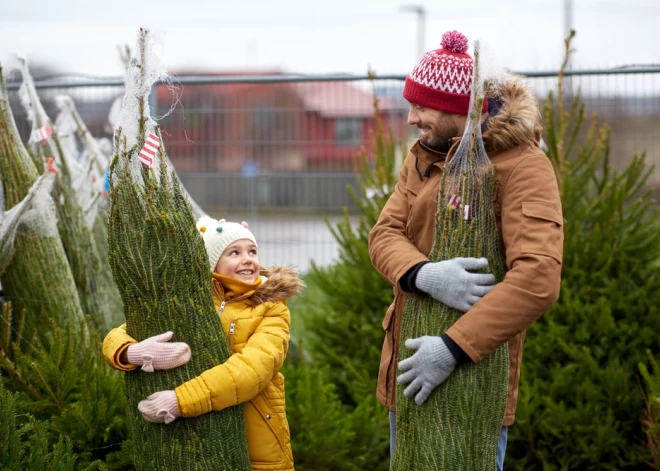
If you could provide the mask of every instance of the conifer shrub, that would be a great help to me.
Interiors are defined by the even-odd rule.
[[[558,178],[565,220],[561,294],[555,306],[528,329],[515,424],[509,431],[506,464],[507,469],[645,470],[650,458],[642,421],[645,404],[640,389],[639,363],[648,364],[647,349],[656,359],[660,351],[660,283],[656,263],[660,249],[660,212],[645,187],[650,171],[643,156],[634,156],[626,168],[617,172],[611,167],[609,151],[610,130],[593,115],[589,124],[584,104],[578,93],[572,101],[565,99],[562,87],[563,71],[559,76],[557,93],[551,92],[543,105],[544,139]],[[566,41],[567,59],[573,33]]]
[[[398,154],[403,150],[382,118],[377,100],[374,96],[375,129],[372,134],[372,156],[364,148],[355,160],[356,188],[347,187],[358,209],[357,217],[345,210],[343,219],[329,228],[339,246],[338,262],[326,267],[314,265],[307,275],[310,286],[292,308],[293,317],[300,316],[304,324],[304,343],[301,348],[313,358],[311,362],[288,363],[284,372],[287,379],[287,414],[291,428],[293,451],[297,470],[333,469],[342,470],[386,471],[389,467],[389,426],[387,409],[379,404],[375,396],[377,377],[383,339],[382,318],[392,300],[392,287],[372,266],[368,251],[368,235],[396,184]]]

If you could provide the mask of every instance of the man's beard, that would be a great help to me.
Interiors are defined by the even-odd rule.
[[[443,127],[443,132],[439,135],[432,135],[430,139],[426,139],[421,141],[424,145],[432,149],[442,152],[446,153],[449,149],[449,143],[452,138],[457,137],[459,132],[458,127],[454,123],[450,121],[449,123],[444,123],[447,125]]]

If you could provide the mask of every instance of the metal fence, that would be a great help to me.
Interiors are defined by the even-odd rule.
[[[157,85],[152,96],[152,116],[166,115],[160,122],[168,152],[188,191],[198,204],[213,216],[249,220],[260,243],[264,264],[291,263],[306,271],[312,259],[324,266],[336,256],[337,247],[322,219],[325,214],[334,222],[342,208],[355,208],[346,186],[354,183],[353,158],[361,152],[370,155],[373,126],[374,96],[378,98],[381,115],[399,141],[410,141],[418,131],[406,124],[408,104],[402,97],[404,76],[369,77],[339,76],[301,76],[273,74],[246,76],[199,76],[178,78],[177,94],[165,85]],[[646,152],[649,164],[660,164],[660,66],[630,69],[570,71],[564,84],[569,94],[580,93],[589,113],[598,113],[600,119],[612,128],[611,152],[614,165],[621,168],[637,153]],[[110,116],[113,104],[124,93],[121,79],[86,79],[61,77],[36,83],[42,100],[51,119],[58,115],[54,103],[55,96],[65,94],[72,97],[89,128],[98,137],[111,138]],[[523,73],[540,100],[557,87],[557,76],[552,72]],[[30,128],[17,98],[17,85],[10,83],[10,98],[21,135],[26,139]],[[660,184],[658,172],[652,179],[651,184]]]

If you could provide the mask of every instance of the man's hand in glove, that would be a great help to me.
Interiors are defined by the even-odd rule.
[[[427,399],[433,390],[443,382],[453,371],[456,366],[456,360],[440,336],[423,336],[418,338],[406,340],[405,347],[416,351],[411,357],[399,362],[398,368],[405,372],[396,378],[399,384],[408,385],[404,391],[404,395],[409,398],[413,398],[418,405],[422,405]]]
[[[484,258],[455,258],[449,260],[427,263],[421,267],[416,277],[415,284],[418,289],[428,294],[437,300],[448,306],[465,312],[490,291],[494,287],[496,280],[493,274],[473,273],[468,270],[479,270],[488,268],[488,261]]]

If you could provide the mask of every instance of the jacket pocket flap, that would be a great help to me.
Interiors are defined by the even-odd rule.
[[[408,173],[408,177],[405,186],[406,191],[412,195],[417,196],[422,187],[424,183],[419,177],[417,173],[413,170]]]
[[[540,219],[553,222],[560,226],[563,226],[563,219],[559,213],[552,205],[541,202],[522,202],[522,212],[524,216]]]

